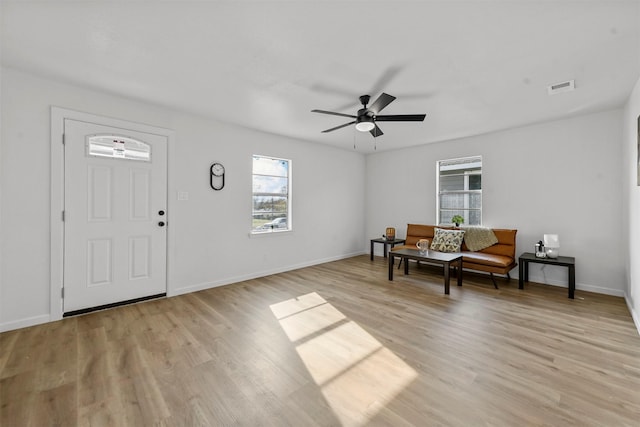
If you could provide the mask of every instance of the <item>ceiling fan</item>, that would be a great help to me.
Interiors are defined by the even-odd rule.
[[[363,95],[359,97],[360,101],[363,105],[362,109],[358,110],[357,115],[352,115],[316,109],[310,111],[317,113],[327,114],[341,116],[356,119],[348,123],[322,131],[322,133],[327,133],[350,125],[355,123],[357,130],[364,132],[369,131],[373,137],[377,137],[383,135],[382,130],[377,126],[376,122],[381,121],[423,121],[427,114],[391,115],[379,115],[379,112],[397,98],[383,92],[373,103],[370,107],[366,107],[370,100],[370,95]]]

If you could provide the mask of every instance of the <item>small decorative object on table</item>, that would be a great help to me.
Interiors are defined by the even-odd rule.
[[[391,227],[387,227],[386,230],[385,235],[384,237],[388,240],[394,240],[395,238],[395,228]]]
[[[538,258],[546,258],[547,255],[546,254],[543,242],[540,240],[539,242],[535,244],[535,257]]]
[[[422,255],[426,254],[428,251],[430,243],[428,239],[420,239],[416,244],[417,247]]]
[[[451,222],[455,224],[456,228],[457,227],[461,226],[459,225],[464,223],[464,218],[460,215],[454,215],[451,220]]]

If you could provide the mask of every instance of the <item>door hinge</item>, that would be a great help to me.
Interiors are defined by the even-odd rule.
[[[65,219],[65,210],[63,210],[62,213],[61,218],[62,216],[62,220],[64,223]]]
[[[64,298],[64,288],[65,287],[61,288],[61,297]]]
[[[66,141],[66,135],[67,134],[63,133],[62,138],[62,144],[65,145]]]

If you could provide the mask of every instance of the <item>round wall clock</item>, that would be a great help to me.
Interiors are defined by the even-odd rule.
[[[225,170],[224,166],[220,163],[216,162],[211,165],[210,170],[210,184],[211,188],[217,191],[223,189],[225,184]]]

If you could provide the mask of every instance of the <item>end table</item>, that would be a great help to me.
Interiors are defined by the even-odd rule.
[[[370,258],[373,262],[374,252],[374,243],[382,243],[384,246],[383,253],[385,258],[387,258],[388,250],[389,245],[392,249],[396,244],[404,244],[406,240],[404,239],[396,239],[390,240],[383,238],[378,238],[374,239],[371,239],[370,248]]]
[[[519,258],[519,289],[524,289],[524,281],[528,281],[529,262],[560,266],[564,266],[568,268],[568,298],[574,299],[575,285],[575,258],[567,256],[559,256],[556,258],[537,258],[534,253],[524,252]]]

